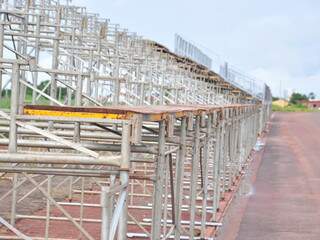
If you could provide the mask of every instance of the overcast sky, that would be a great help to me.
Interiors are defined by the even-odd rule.
[[[215,58],[226,59],[227,61],[271,86],[274,95],[279,95],[280,81],[283,89],[287,88],[306,93],[313,91],[320,97],[320,0],[270,0],[266,1],[252,0],[156,0],[73,0],[74,5],[87,6],[90,11],[98,13],[103,17],[110,19],[112,23],[116,23],[147,38],[158,41],[173,50],[174,34],[178,33],[202,47],[206,47],[208,54]]]

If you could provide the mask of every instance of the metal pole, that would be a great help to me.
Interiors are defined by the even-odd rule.
[[[186,135],[187,121],[185,117],[181,119],[180,134],[180,140],[178,157],[176,163],[176,179],[175,190],[176,194],[175,203],[175,240],[179,240],[181,235],[181,209],[183,194],[183,190],[184,168],[184,164],[186,157]]]
[[[151,239],[154,240],[160,240],[161,238],[161,226],[162,208],[162,204],[163,196],[162,198],[163,190],[164,171],[165,165],[165,128],[166,124],[165,121],[160,121],[159,124],[159,135],[158,150],[158,154],[155,169],[155,175],[154,190],[153,197],[152,222],[152,226]]]
[[[199,140],[200,134],[200,116],[196,116],[195,124],[194,137],[194,141],[193,152],[191,168],[191,180],[190,201],[190,224],[189,229],[190,239],[194,239],[194,235],[195,217],[195,208],[196,202],[198,174],[199,163],[200,149],[200,138]]]
[[[59,63],[58,59],[59,55],[59,46],[60,28],[60,24],[61,10],[62,9],[58,8],[55,13],[56,13],[56,17],[55,15],[56,20],[55,33],[55,39],[53,42],[52,62],[52,69],[58,69]],[[50,96],[55,99],[57,98],[57,85],[56,74],[52,72],[51,77]],[[54,105],[54,101],[50,101],[50,105]]]
[[[202,173],[203,171],[203,193],[202,208],[201,229],[201,237],[204,238],[205,236],[206,224],[207,220],[207,209],[208,189],[208,162],[210,151],[209,153],[210,149],[211,146],[209,145],[211,141],[210,141],[212,137],[211,135],[212,129],[212,114],[208,115],[207,123],[206,136],[203,151],[203,160],[202,164],[203,168]]]
[[[108,194],[109,190],[109,187],[105,186],[102,186],[101,191],[101,201],[102,213],[101,220],[102,218],[101,230],[101,240],[109,240],[110,229],[111,221],[110,222],[111,216],[109,216],[110,211],[109,210],[111,206],[112,208],[112,203],[110,200],[110,194]]]
[[[128,171],[130,167],[130,156],[131,148],[130,150],[131,128],[132,127],[131,123],[125,122],[122,126],[122,131],[121,152],[122,160],[121,164],[120,179],[120,183],[122,184],[126,184],[126,189],[122,190],[126,192],[125,200],[121,213],[119,221],[118,232],[118,238],[119,240],[123,240],[127,239],[127,228],[128,208],[128,204],[127,200],[128,198],[129,176]]]
[[[17,133],[16,116],[18,112],[18,108],[19,90],[19,67],[17,63],[14,63],[13,66],[12,70],[11,87],[11,99],[10,118],[10,122],[9,143],[9,152],[14,154],[17,150]]]
[[[3,51],[4,35],[4,26],[1,22],[0,24],[0,58],[4,57],[3,56]],[[1,69],[0,72],[0,102],[2,98],[2,94],[3,88],[2,89],[3,84],[3,74]]]
[[[77,77],[77,84],[75,100],[75,106],[81,106],[82,104],[82,88],[83,86],[82,81],[82,77],[83,76],[79,75]],[[75,124],[74,135],[74,141],[76,142],[80,142],[81,135],[79,134],[81,134],[80,130],[81,132],[80,126],[80,122],[76,122]]]
[[[38,64],[40,51],[40,38],[36,38],[35,41],[35,63]],[[39,36],[40,34],[40,29],[41,15],[37,15],[36,20],[36,35]],[[37,88],[38,84],[38,72],[36,71],[34,72],[33,73],[33,85],[35,89]],[[34,89],[32,92],[32,104],[36,104],[36,92]]]
[[[19,90],[19,67],[17,63],[14,63],[12,67],[11,92],[11,98],[10,119],[9,145],[8,149],[10,153],[15,153],[17,150],[17,133],[16,116],[18,112]],[[18,174],[14,174],[13,182],[13,186],[11,208],[11,215],[10,222],[13,227],[15,225],[16,211],[17,190],[16,187],[18,180]]]

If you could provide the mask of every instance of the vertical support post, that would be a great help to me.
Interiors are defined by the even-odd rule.
[[[120,82],[119,73],[115,75],[117,76],[114,80],[114,92],[113,105],[117,105],[119,104],[120,92]],[[117,66],[115,72],[119,72],[119,71]],[[119,66],[119,61],[118,59],[116,65]]]
[[[11,88],[11,99],[10,118],[10,122],[9,143],[9,152],[14,153],[17,151],[17,133],[16,116],[18,112],[18,108],[19,90],[19,65],[15,62],[12,67]]]
[[[207,208],[208,188],[208,162],[210,147],[212,146],[209,146],[210,140],[212,138],[211,134],[212,130],[212,114],[209,114],[207,119],[205,144],[203,150],[203,160],[202,164],[203,180],[203,193],[202,208],[201,229],[201,236],[204,240],[205,234],[207,212]]]
[[[190,235],[190,239],[194,239],[194,235],[195,217],[196,204],[197,186],[198,171],[198,167],[200,152],[200,116],[196,116],[195,124],[194,141],[193,152],[191,168],[191,178],[190,209],[190,226],[189,230]]]
[[[220,195],[220,179],[221,165],[220,163],[222,154],[223,142],[223,131],[224,131],[222,126],[223,124],[223,120],[222,120],[217,117],[216,122],[217,120],[217,127],[215,136],[216,140],[214,148],[215,153],[214,156],[214,184],[214,192],[213,211],[213,215],[212,219],[216,222],[216,214],[219,207]],[[223,114],[223,110],[222,109],[221,114]]]
[[[225,184],[225,171],[226,151],[228,146],[227,146],[226,142],[228,129],[227,125],[228,125],[227,109],[223,108],[222,110],[223,116],[221,124],[221,140],[220,145],[219,164],[219,181],[221,181],[221,185],[219,193],[220,198],[219,200],[224,198]]]
[[[87,95],[91,97],[92,93],[92,88],[91,90],[92,83],[96,82],[95,81],[95,74],[92,70],[92,72],[90,72],[90,78],[88,78],[86,93]],[[87,105],[91,102],[89,101],[87,101],[88,104]]]
[[[25,99],[27,88],[24,84],[20,84],[19,88],[20,88],[18,103],[18,113],[21,114],[23,110],[23,107]],[[27,44],[26,40],[20,39],[18,42],[18,50],[22,55],[26,56],[27,54]],[[28,18],[26,15],[23,19],[23,28],[20,30],[25,34],[27,34],[28,30]],[[20,78],[23,78],[21,79],[26,80],[26,71],[20,69]]]
[[[145,82],[142,82],[141,84],[141,88],[140,101],[140,105],[144,105],[145,98],[146,92],[146,88],[145,90],[146,85]]]
[[[152,75],[152,70],[151,68],[148,72],[147,70],[146,77],[148,82],[149,80],[148,87],[148,91],[149,91],[148,95],[147,100],[149,104],[152,104],[152,100],[153,102],[152,97],[153,90]]]
[[[58,60],[59,52],[59,44],[60,30],[60,26],[61,10],[59,7],[56,13],[56,24],[55,35],[55,39],[53,42],[52,64],[52,69],[57,69],[59,64]],[[50,96],[55,99],[56,99],[57,95],[57,87],[56,74],[54,73],[51,74],[51,79]],[[50,101],[50,104],[54,106],[54,102]]]
[[[152,221],[152,228],[151,239],[154,240],[160,240],[161,236],[161,228],[162,206],[163,183],[164,178],[165,156],[165,128],[166,124],[165,121],[160,121],[159,124],[159,130],[158,153],[158,158],[156,162],[155,174],[155,178],[153,198]]]
[[[40,46],[40,39],[39,37],[35,39],[35,62],[37,65],[39,60]],[[37,15],[36,22],[36,35],[39,36],[40,36],[40,27],[41,15]],[[38,71],[34,71],[36,72],[33,72],[33,86],[36,90],[38,83]],[[36,104],[36,100],[37,94],[35,90],[33,90],[32,93],[32,104]]]
[[[82,76],[79,74],[77,77],[77,85],[76,89],[75,104],[77,106],[81,106],[82,104],[82,86],[83,88],[82,80]],[[79,142],[81,138],[80,131],[80,122],[76,122],[75,124],[74,135],[74,140],[75,142]]]
[[[111,224],[111,220],[112,216],[110,214],[110,208],[112,208],[112,203],[110,197],[109,193],[108,195],[109,189],[110,188],[106,186],[102,186],[101,191],[101,199],[102,215],[101,234],[101,240],[109,240],[110,228]]]
[[[107,208],[108,210],[109,222],[111,222],[114,211],[114,197],[113,193],[110,197],[108,204],[109,204]],[[110,185],[109,189],[113,186],[115,185],[116,177],[118,177],[114,174],[113,174],[111,175],[110,176]]]
[[[262,133],[264,125],[264,111],[265,105],[264,103],[258,108],[259,110],[259,132],[258,135],[259,133],[259,137]]]
[[[115,55],[115,63],[114,74],[115,78],[114,83],[114,90],[113,101],[113,105],[117,105],[119,104],[120,90],[120,78],[119,80],[120,74],[120,68],[119,43],[120,39],[118,33],[117,27],[116,26],[115,33],[115,41],[116,46]]]
[[[82,104],[82,87],[83,89],[82,75],[79,74],[77,77],[77,85],[76,89],[75,104],[77,106],[81,106]]]
[[[46,208],[46,214],[45,231],[45,238],[46,240],[49,239],[49,232],[50,218],[50,214],[51,208],[50,201],[47,197]],[[48,190],[48,195],[51,195],[52,191],[52,177],[54,176],[48,176],[47,188]]]
[[[0,24],[0,58],[4,57],[3,56],[3,52],[4,36],[4,26],[1,22]],[[0,101],[2,97],[2,81],[3,83],[2,74],[2,70],[0,70]]]
[[[85,201],[84,197],[85,191],[84,193],[85,189],[85,177],[81,177],[81,187],[80,202],[80,206],[79,221],[80,219],[79,223],[81,227],[83,224],[84,208],[84,199]]]
[[[16,116],[18,112],[19,90],[19,66],[16,62],[12,65],[12,69],[11,98],[10,118],[10,122],[9,143],[8,149],[10,153],[15,153],[17,150],[17,133]],[[15,224],[16,213],[17,191],[16,187],[18,178],[18,174],[16,173],[14,174],[13,183],[12,201],[11,204],[11,215],[10,222],[13,227]]]
[[[164,174],[165,177],[164,182],[164,199],[163,206],[164,204],[163,215],[163,231],[162,235],[165,236],[166,236],[167,232],[167,228],[168,208],[168,189],[169,181],[171,181],[171,178],[169,177],[170,165],[172,163],[172,159],[170,159],[171,155],[170,153],[170,155],[166,155]],[[174,200],[174,195],[171,195],[171,200],[175,201]],[[174,208],[174,206],[170,206],[172,207],[173,210]]]
[[[98,70],[98,71],[100,70],[101,62],[101,46],[102,40],[100,37],[98,40],[97,48],[97,52],[98,56],[96,60],[97,60],[96,67]],[[98,100],[99,98],[99,81],[97,80],[95,81],[94,82],[94,93],[93,93],[95,98]]]
[[[120,182],[123,186],[123,184],[127,184],[126,188],[125,189],[126,195],[124,205],[121,211],[120,220],[119,218],[118,235],[118,239],[121,240],[126,240],[127,238],[127,228],[128,208],[128,204],[127,200],[128,198],[129,176],[128,172],[130,165],[130,154],[131,150],[130,147],[131,129],[132,127],[131,122],[125,122],[122,126],[122,133],[121,152],[122,160],[121,165],[120,178]]]
[[[181,235],[181,212],[182,202],[183,190],[184,168],[184,164],[186,156],[186,134],[187,122],[186,117],[183,117],[181,121],[180,131],[180,141],[178,157],[178,161],[176,164],[176,184],[175,189],[176,193],[175,204],[175,240],[179,240]]]

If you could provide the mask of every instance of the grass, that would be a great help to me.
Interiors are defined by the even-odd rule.
[[[0,101],[0,110],[1,108],[4,109],[10,109],[10,96],[3,96]],[[49,104],[49,100],[46,99],[42,97],[37,101],[37,104],[42,105],[47,105]],[[32,100],[32,95],[28,94],[26,97],[25,103],[27,104],[31,104]]]
[[[0,108],[5,109],[9,109],[10,107],[10,98],[8,97],[3,97],[2,99],[1,97],[0,104]]]
[[[303,105],[299,104],[290,104],[287,106],[283,107],[276,105],[272,104],[272,111],[279,112],[315,112],[320,110],[311,109]]]

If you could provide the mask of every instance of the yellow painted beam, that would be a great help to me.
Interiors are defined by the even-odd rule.
[[[29,109],[25,108],[24,110],[24,114],[28,115],[41,116],[46,116],[61,117],[65,117],[84,118],[88,118],[107,119],[129,119],[130,117],[131,116],[121,114],[105,113],[84,112],[73,112],[63,111],[43,110]]]

